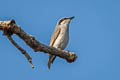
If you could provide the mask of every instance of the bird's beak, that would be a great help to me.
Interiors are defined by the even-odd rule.
[[[71,19],[71,20],[75,18],[75,16],[73,16],[69,18]]]

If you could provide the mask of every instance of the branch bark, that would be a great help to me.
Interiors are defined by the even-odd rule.
[[[63,50],[56,49],[56,48],[45,45],[37,41],[34,36],[31,35],[23,31],[20,26],[17,25],[14,20],[11,20],[7,21],[0,21],[0,30],[3,31],[3,35],[6,36],[8,36],[8,39],[12,42],[13,45],[14,43],[14,47],[15,45],[17,49],[18,47],[18,51],[19,49],[22,53],[26,51],[25,50],[21,48],[21,50],[19,45],[16,46],[15,44],[18,44],[13,41],[10,40],[14,40],[11,38],[12,34],[16,34],[18,36],[23,40],[24,40],[25,43],[36,52],[38,52],[38,51],[50,54],[55,55],[64,59],[70,63],[75,61],[77,57],[75,53]],[[30,56],[26,53],[24,54],[28,60],[29,62],[29,58],[31,60]]]
[[[22,54],[26,57],[32,68],[34,68],[34,65],[32,63],[32,59],[27,52],[16,43],[11,36],[7,36],[11,43],[20,51],[21,51]]]

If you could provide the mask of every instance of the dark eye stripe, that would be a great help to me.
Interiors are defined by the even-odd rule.
[[[60,20],[58,24],[61,24],[61,22],[67,19],[70,19],[68,18],[64,18]]]

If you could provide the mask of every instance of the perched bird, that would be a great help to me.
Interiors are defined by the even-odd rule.
[[[73,16],[74,17],[69,17],[61,18],[56,25],[55,31],[54,32],[51,38],[51,40],[49,46],[51,46],[57,48],[61,50],[64,50],[66,47],[68,43],[69,39],[69,27],[70,21],[75,17]],[[54,59],[55,61],[56,56],[54,55],[49,55],[48,64],[48,68],[49,70],[52,62],[53,64]]]

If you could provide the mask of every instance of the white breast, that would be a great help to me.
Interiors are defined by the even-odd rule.
[[[63,49],[66,48],[67,44],[68,44],[69,36],[69,31],[68,27],[66,28],[61,28],[61,29],[60,33],[55,42],[53,46],[57,48]]]

